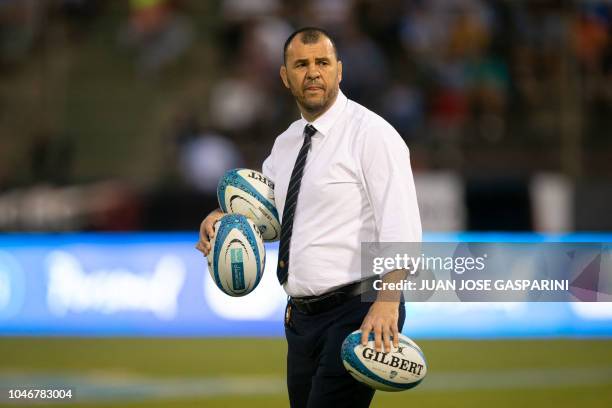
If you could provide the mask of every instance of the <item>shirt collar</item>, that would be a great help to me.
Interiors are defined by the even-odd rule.
[[[324,136],[328,135],[330,131],[344,109],[348,100],[346,96],[339,89],[336,99],[333,104],[329,109],[316,119],[312,122],[308,122],[302,117],[303,123],[304,121],[304,126],[309,123],[315,127],[319,133]]]

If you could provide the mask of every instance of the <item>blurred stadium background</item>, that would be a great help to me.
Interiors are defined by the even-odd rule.
[[[381,114],[397,128],[410,147],[426,241],[521,241],[612,242],[612,5],[611,1],[361,0],[129,0],[0,0],[0,232],[0,404],[8,404],[6,389],[29,387],[74,387],[77,403],[95,406],[165,406],[188,407],[288,406],[283,377],[286,348],[282,335],[283,294],[269,269],[260,287],[245,299],[229,299],[211,285],[203,258],[193,248],[200,219],[216,206],[216,181],[225,170],[236,167],[260,168],[276,137],[299,113],[277,78],[283,42],[293,29],[306,25],[322,26],[336,36],[345,71],[341,89],[351,98]],[[430,377],[416,390],[398,394],[377,393],[374,405],[415,404],[425,407],[612,406],[612,303],[554,303],[408,304],[405,333],[421,343],[431,366]],[[274,264],[276,246],[268,245],[268,265]]]

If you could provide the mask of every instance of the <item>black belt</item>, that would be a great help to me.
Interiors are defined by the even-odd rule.
[[[290,302],[293,307],[304,314],[312,315],[324,312],[332,309],[345,303],[351,299],[373,289],[372,285],[375,280],[381,277],[375,276],[334,289],[331,291],[318,296],[298,297],[294,297],[290,298]]]

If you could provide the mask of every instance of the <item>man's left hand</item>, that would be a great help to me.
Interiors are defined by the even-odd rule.
[[[364,319],[360,329],[362,333],[361,344],[366,346],[370,332],[373,331],[375,335],[375,347],[376,351],[391,352],[391,337],[395,348],[399,348],[399,332],[398,328],[399,310],[399,302],[377,300],[371,306],[368,313]],[[384,342],[384,350],[381,348]]]

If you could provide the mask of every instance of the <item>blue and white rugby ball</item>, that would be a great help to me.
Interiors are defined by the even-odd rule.
[[[353,331],[344,341],[341,350],[341,356],[344,366],[355,379],[375,389],[385,391],[403,391],[414,387],[420,383],[427,374],[427,364],[422,351],[417,344],[407,337],[400,334],[399,348],[394,348],[389,352],[376,352],[374,342],[374,333],[370,333],[366,347],[361,345],[361,330]]]
[[[277,209],[274,198],[274,183],[259,172],[248,169],[234,169],[226,172],[219,182],[217,193],[220,207],[223,212],[231,214],[241,214],[252,220],[259,228],[265,241],[275,241],[279,239],[281,228]]]
[[[215,225],[215,234],[211,242],[211,250],[207,257],[209,272],[217,287],[227,294],[234,297],[243,296],[251,292],[259,283],[263,274],[265,262],[265,250],[263,240],[259,231],[253,222],[242,215],[236,214],[230,214],[222,217]]]

